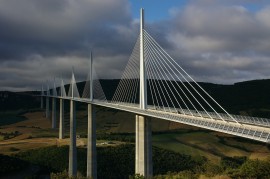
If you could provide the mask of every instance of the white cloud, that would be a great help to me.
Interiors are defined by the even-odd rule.
[[[231,83],[239,81],[261,78],[270,78],[270,73],[264,70],[269,67],[270,53],[269,54],[270,44],[270,30],[269,28],[270,8],[266,7],[256,12],[250,11],[242,5],[229,3],[225,4],[218,1],[202,1],[194,1],[185,7],[178,10],[173,9],[173,16],[171,22],[171,27],[166,37],[169,42],[173,44],[175,48],[172,52],[176,59],[181,56],[179,63],[183,66],[200,81],[206,81],[220,83]]]

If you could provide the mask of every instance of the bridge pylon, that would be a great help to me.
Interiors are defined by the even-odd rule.
[[[50,92],[49,85],[47,85],[47,89],[46,98],[46,117],[48,120],[50,116],[49,105],[50,107],[49,102],[49,98]]]
[[[70,177],[78,175],[77,174],[77,156],[76,139],[76,103],[72,98],[70,101],[70,139],[69,156],[69,175]]]
[[[56,100],[57,94],[55,82],[55,80],[54,78],[53,91],[52,106],[52,122],[51,120],[52,124],[52,129],[55,129],[56,127]]]
[[[64,139],[64,100],[63,98],[67,96],[66,95],[64,83],[63,78],[61,81],[60,91],[60,95],[62,98],[60,98],[60,107],[59,122],[59,139]]]
[[[56,99],[54,96],[52,99],[52,122],[51,120],[52,124],[52,129],[55,129],[56,127]]]
[[[96,119],[95,108],[93,104],[89,103],[88,106],[88,134],[87,139],[88,143],[87,150],[87,177],[89,177],[95,179],[97,178],[97,168],[96,149]],[[90,102],[94,101],[93,100],[93,62],[92,53],[91,51],[90,58],[90,63],[89,82]]]
[[[44,95],[43,86],[42,84],[41,91],[41,109],[45,108],[44,107],[43,97]]]
[[[59,139],[64,139],[64,99],[61,99],[60,97],[60,102],[59,111],[60,109],[59,114]]]
[[[142,175],[148,178],[152,177],[153,173],[152,160],[152,142],[151,138],[152,134],[151,127],[151,119],[147,119],[145,116],[137,115],[136,116],[136,123],[135,125],[136,129],[135,134],[136,140],[135,153],[136,151],[135,158],[135,173],[138,174]],[[147,108],[147,81],[145,70],[144,49],[144,9],[141,9],[140,12],[140,99],[139,97],[140,103],[140,108],[144,110],[145,109]]]
[[[88,139],[87,154],[87,177],[95,179],[97,178],[97,168],[96,149],[96,119],[95,108],[93,104],[88,104],[88,136],[87,141]]]
[[[69,177],[72,177],[77,175],[77,156],[76,139],[76,102],[74,99],[74,87],[76,84],[73,71],[72,69],[72,76],[71,85],[71,90],[70,109],[70,138],[69,155]]]

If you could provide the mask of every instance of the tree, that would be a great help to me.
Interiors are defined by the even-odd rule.
[[[257,178],[264,179],[270,178],[270,162],[268,161],[261,161],[257,159],[258,160],[248,160],[241,166],[240,171],[240,175],[245,178]]]

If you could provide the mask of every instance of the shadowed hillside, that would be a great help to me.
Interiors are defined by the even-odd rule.
[[[26,110],[30,109],[37,108],[40,106],[40,98],[36,96],[33,96],[39,94],[36,92],[14,92],[4,91],[0,91],[0,111],[22,110]]]
[[[270,79],[266,80],[256,80],[237,83],[230,85],[224,85],[208,83],[204,83],[200,82],[199,84],[218,102],[229,112],[234,114],[251,115],[249,116],[265,117],[270,118]],[[101,80],[101,84],[108,100],[112,99],[115,90],[120,80]],[[148,104],[152,104],[151,98],[149,90],[148,93]],[[151,89],[148,86],[148,90]],[[85,86],[83,85],[77,85],[80,86]]]
[[[224,85],[208,83],[204,83],[200,82],[199,84],[218,102],[229,112],[234,114],[238,114],[270,118],[270,79],[266,80],[256,80],[237,83],[230,85]],[[15,110],[21,109],[38,108],[40,104],[39,103],[39,97],[31,96],[29,92],[27,93],[18,93],[2,91],[0,94],[0,111]],[[119,80],[106,80],[102,79],[100,81],[107,99],[111,100],[119,82]],[[80,95],[82,93],[86,82],[80,82],[77,84]],[[148,91],[148,104],[152,104],[150,93]],[[65,85],[66,91],[68,94],[69,85]],[[148,90],[150,89],[148,86]]]

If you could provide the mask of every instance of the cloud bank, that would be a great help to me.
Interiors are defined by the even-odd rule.
[[[41,84],[48,80],[62,76],[68,83],[72,66],[74,66],[77,80],[85,80],[88,71],[89,53],[92,48],[94,55],[94,64],[100,78],[120,78],[138,36],[139,21],[131,16],[131,6],[128,0],[63,0],[59,1],[51,0],[2,0],[0,9],[0,90],[11,90],[16,91],[34,89],[39,89]],[[198,81],[202,81],[218,83],[233,83],[239,81],[270,77],[270,6],[261,1],[263,7],[255,11],[246,7],[245,1],[235,4],[233,0],[228,2],[206,0],[195,0],[182,7],[175,7],[169,10],[171,15],[169,19],[146,24],[146,29],[169,53],[181,66]]]

